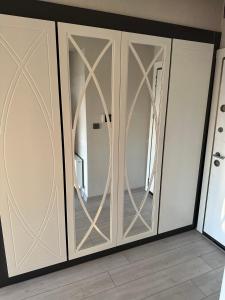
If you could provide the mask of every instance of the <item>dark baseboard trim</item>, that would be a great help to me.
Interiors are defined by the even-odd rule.
[[[40,276],[46,275],[46,274],[61,270],[86,262],[122,251],[136,247],[142,245],[166,238],[177,234],[186,232],[194,229],[194,225],[191,225],[174,230],[157,235],[133,242],[122,245],[89,255],[76,259],[70,261],[66,261],[62,263],[45,268],[34,271],[13,277],[2,280],[0,278],[0,287],[4,287],[10,285],[24,281]]]
[[[0,13],[5,14],[27,17],[47,20],[91,26],[123,31],[133,32],[158,36],[172,38],[196,41],[215,44],[215,36],[218,32],[202,29],[179,25],[163,22],[128,16],[111,13],[64,5],[34,0],[22,0],[18,1],[12,0],[0,0]]]
[[[1,287],[1,283],[2,279],[4,282],[5,278],[8,278],[8,273],[6,259],[4,244],[3,239],[3,234],[2,230],[1,219],[0,220],[0,285]]]
[[[211,241],[224,251],[225,251],[225,246],[220,243],[212,237],[205,232],[203,230],[203,235],[208,239]]]

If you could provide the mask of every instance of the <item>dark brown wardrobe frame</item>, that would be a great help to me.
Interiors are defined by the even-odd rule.
[[[69,261],[68,258],[68,246],[67,249],[67,261],[56,265],[37,270],[24,274],[9,278],[7,268],[2,231],[0,222],[0,287],[12,284],[75,265],[90,260],[133,247],[156,240],[164,238],[178,233],[190,230],[196,227],[198,215],[205,154],[211,104],[215,68],[216,56],[216,52],[220,45],[221,33],[217,32],[161,22],[110,13],[101,12],[87,9],[32,0],[0,0],[0,14],[5,14],[54,21],[56,25],[56,37],[57,49],[58,71],[59,87],[60,107],[62,102],[60,87],[59,59],[58,44],[57,22],[62,22],[90,26],[99,27],[116,30],[152,35],[156,36],[209,43],[214,44],[214,51],[209,90],[203,137],[196,196],[195,211],[192,224],[188,226],[165,233],[156,235],[156,236],[137,241],[83,257]],[[66,205],[65,165],[64,166],[64,189],[65,207]],[[62,147],[64,147],[63,142],[62,113],[61,113]],[[65,215],[65,222],[67,226],[67,218]],[[64,148],[63,150],[63,162],[64,160]]]

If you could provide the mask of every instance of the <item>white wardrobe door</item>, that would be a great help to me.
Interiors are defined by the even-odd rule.
[[[69,257],[71,259],[107,249],[116,245],[117,223],[117,179],[118,173],[117,169],[118,163],[119,95],[120,71],[120,48],[121,32],[99,28],[59,23],[59,36],[60,66],[62,89],[62,100],[66,166],[67,202]],[[79,157],[83,166],[79,169],[76,164]]]
[[[213,52],[213,45],[209,44],[189,41],[178,40],[174,40],[173,44],[171,70],[169,95],[167,119],[162,180],[161,201],[159,225],[159,233],[164,232],[193,224],[193,219],[197,184],[202,142],[207,101]]]
[[[64,202],[62,163],[60,119],[57,76],[57,69],[54,22],[50,22],[3,15],[0,16],[0,145],[1,218],[9,277],[61,262],[66,259]]]
[[[132,33],[122,33],[121,62],[121,84],[120,107],[120,130],[119,153],[119,175],[118,208],[118,244],[122,244],[151,236],[157,234],[159,196],[161,176],[161,170],[162,154],[167,97],[171,44],[171,39],[164,38]],[[157,69],[161,72],[161,76],[157,78]]]

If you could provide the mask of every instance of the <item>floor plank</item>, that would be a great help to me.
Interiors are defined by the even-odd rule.
[[[37,295],[28,299],[37,300],[62,300],[73,299],[80,300],[92,295],[95,295],[101,292],[103,292],[109,289],[114,287],[114,285],[110,277],[107,273],[103,273],[92,278],[90,278],[67,285],[65,285],[61,287],[48,292]]]
[[[211,267],[214,269],[220,268],[221,267],[225,267],[225,252],[219,249],[214,249],[216,250],[212,252],[204,255],[202,257],[205,262]]]
[[[222,280],[224,270],[223,268],[219,268],[221,269],[214,270],[193,279],[192,280],[195,285],[207,296],[211,295],[220,291]]]
[[[146,300],[170,300],[168,299],[175,300],[200,300],[204,299],[205,295],[190,281],[188,281],[184,283],[172,288],[166,290],[150,297],[143,299]]]
[[[183,246],[186,245],[193,243],[195,241],[199,241],[204,239],[200,234],[195,231],[190,231],[175,236],[166,238],[162,240],[156,241],[152,243],[143,245],[138,247],[127,250],[124,254],[131,263],[147,258],[152,257]]]
[[[150,296],[160,292],[166,289],[173,287],[178,284],[189,280],[194,277],[205,273],[211,270],[211,269],[201,258],[197,258],[192,260],[167,269],[162,271],[160,271],[142,278],[117,287],[104,293],[101,293],[95,296],[86,299],[101,300],[105,299],[110,300],[139,300],[144,299]]]
[[[217,293],[216,294],[209,296],[203,299],[204,300],[219,300],[220,299],[220,295],[221,294]]]

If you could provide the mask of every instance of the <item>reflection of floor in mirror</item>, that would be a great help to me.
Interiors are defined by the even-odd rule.
[[[82,202],[83,208],[77,196],[75,196],[75,220],[76,236],[77,244],[84,240],[80,249],[84,249],[105,243],[110,236],[110,193],[106,197],[104,204],[101,204],[102,196],[98,196],[90,197],[85,201]],[[130,236],[145,232],[149,230],[147,226],[151,226],[152,200],[153,196],[149,192],[147,195],[144,187],[140,188],[132,189],[131,191],[135,205],[138,210],[142,204],[141,216],[143,219],[139,217],[137,219],[126,236]],[[124,200],[124,233],[125,233],[133,219],[135,218],[136,212],[130,198],[128,191],[125,191]],[[93,228],[88,236],[86,234],[89,229],[91,225],[91,221],[88,218],[85,209],[90,216],[92,220],[97,217],[96,225],[98,229]],[[101,205],[102,205],[101,213],[96,216],[97,212]],[[145,196],[147,196],[143,206],[142,202]],[[100,235],[101,232],[104,236]]]
[[[132,192],[133,200],[137,207],[137,211],[141,206],[143,207],[141,211],[140,217],[138,217],[133,225],[130,230],[130,231],[127,232],[127,236],[131,236],[142,233],[148,231],[151,226],[152,208],[152,203],[153,195],[150,193],[147,194],[143,186],[142,188],[140,188],[132,189],[131,194]],[[129,196],[128,192],[127,191],[125,192],[124,203],[125,216],[124,221],[124,233],[126,233],[126,231],[133,220],[135,218],[136,212],[132,203]],[[146,200],[143,204],[143,200],[146,196]]]

